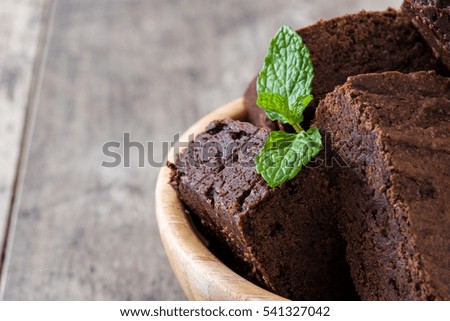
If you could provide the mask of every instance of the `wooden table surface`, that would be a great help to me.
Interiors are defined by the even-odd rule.
[[[161,244],[154,215],[154,188],[159,166],[139,166],[137,148],[132,149],[130,166],[102,167],[102,162],[111,160],[101,151],[106,142],[114,141],[123,143],[124,133],[129,133],[131,140],[144,144],[155,162],[162,163],[163,143],[172,141],[175,134],[184,130],[202,115],[227,102],[242,95],[247,83],[259,69],[269,41],[281,24],[302,27],[319,20],[365,9],[370,10],[399,7],[401,0],[355,1],[263,0],[255,1],[223,0],[0,0],[0,238],[1,264],[0,296],[6,300],[181,300],[185,298],[169,266]]]

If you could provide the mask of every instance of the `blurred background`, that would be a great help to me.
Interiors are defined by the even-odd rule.
[[[147,156],[160,164],[164,158],[162,144],[173,140],[174,135],[185,130],[198,119],[215,108],[241,96],[252,78],[260,69],[270,39],[283,23],[296,29],[324,19],[362,10],[381,10],[390,6],[398,9],[402,0],[343,0],[339,1],[309,0],[71,0],[0,0],[0,274],[0,295],[4,300],[181,300],[186,299],[172,273],[160,241],[154,213],[154,187],[159,168],[148,164],[139,168],[138,156],[132,154],[130,166],[102,167],[102,161],[112,161],[102,153],[103,144],[110,141],[123,142],[124,133],[130,133],[130,139],[146,145]],[[148,149],[147,142],[154,142]]]

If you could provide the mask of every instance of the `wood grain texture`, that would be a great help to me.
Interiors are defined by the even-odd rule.
[[[97,299],[168,300],[185,298],[167,262],[156,225],[154,190],[159,167],[152,166],[138,167],[135,147],[130,167],[105,168],[101,166],[102,160],[109,160],[102,153],[102,145],[108,141],[123,142],[123,133],[130,133],[132,140],[144,143],[154,141],[154,147],[150,149],[154,160],[161,161],[165,153],[161,142],[171,141],[176,133],[182,131],[212,109],[241,95],[249,81],[259,68],[269,40],[281,23],[300,27],[318,20],[362,9],[382,9],[391,4],[398,7],[399,1],[313,1],[285,0],[281,1],[193,0],[188,1],[176,0],[58,0],[36,121],[21,198],[10,241],[4,299]]]
[[[2,0],[0,7],[0,245],[4,242],[10,210],[11,200],[13,194],[25,120],[33,74],[33,68],[38,46],[38,41],[41,28],[44,0]]]

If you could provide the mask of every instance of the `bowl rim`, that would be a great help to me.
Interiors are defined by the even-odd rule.
[[[165,165],[159,173],[156,185],[155,198],[157,224],[165,251],[171,266],[186,296],[191,300],[286,300],[286,299],[262,288],[234,272],[214,255],[200,239],[192,226],[183,206],[176,192],[169,183],[170,175],[170,169]],[[192,134],[197,135],[202,132],[214,120],[229,118],[237,120],[247,120],[247,113],[244,107],[243,97],[230,102],[206,115],[189,128],[180,138],[179,142],[186,142],[190,139]],[[172,148],[167,156],[169,163],[174,161],[174,149]],[[180,147],[180,152],[185,148]]]

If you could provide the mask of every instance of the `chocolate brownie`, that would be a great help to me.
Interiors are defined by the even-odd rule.
[[[439,76],[431,71],[406,74],[391,72],[355,76],[326,96],[317,109],[316,124],[324,134],[331,133],[329,148],[336,153],[347,163],[347,167],[333,166],[330,170],[330,188],[337,205],[336,212],[340,230],[347,242],[347,259],[356,288],[363,300],[405,300],[450,299],[450,87],[450,78]]]
[[[432,49],[435,56],[443,62],[450,71],[450,0],[405,0],[402,5],[402,9],[409,14],[414,24]]]
[[[347,80],[348,76],[369,73],[389,71],[398,71],[407,72],[432,69],[436,68],[436,62],[430,50],[407,16],[391,9],[381,12],[362,12],[355,14],[347,15],[326,21],[321,21],[315,24],[297,31],[310,49],[311,55],[315,70],[315,78],[313,84],[313,91],[316,105],[329,92]],[[256,76],[244,94],[244,103],[249,114],[250,121],[257,126],[272,129],[276,128],[277,124],[271,122],[266,116],[264,110],[256,105]],[[309,114],[304,118],[307,122],[314,117],[314,108],[308,108]]]
[[[267,130],[258,128],[249,123],[227,119],[214,122],[187,147],[174,164],[170,164],[172,171],[172,184],[176,188],[181,199],[200,220],[202,227],[210,235],[214,233],[239,260],[240,264],[252,271],[253,277],[260,281],[266,288],[287,298],[299,300],[331,300],[354,299],[356,295],[345,258],[345,242],[339,234],[331,214],[332,201],[328,192],[328,183],[324,167],[304,167],[296,178],[275,188],[270,188],[255,169],[254,157],[262,147],[268,134]]]

